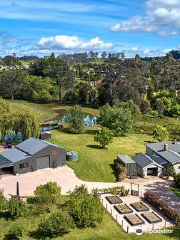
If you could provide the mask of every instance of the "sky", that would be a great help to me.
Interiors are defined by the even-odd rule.
[[[124,52],[127,57],[132,57],[136,54],[143,56],[160,56],[164,55],[173,49],[180,49],[180,0],[0,0],[0,56],[15,54],[19,56],[26,55],[40,55],[38,56],[48,55],[53,52],[57,55],[64,53],[82,52],[91,50],[100,52],[104,50],[108,52]]]

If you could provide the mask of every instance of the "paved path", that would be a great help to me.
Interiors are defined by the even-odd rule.
[[[10,175],[4,175],[0,181],[0,189],[4,189],[4,195],[8,198],[12,195],[16,195],[16,185],[19,181],[20,191],[20,196],[31,196],[35,190],[38,185],[44,184],[50,181],[57,182],[59,186],[61,186],[62,190],[62,194],[66,194],[74,189],[76,185],[79,186],[84,183],[88,188],[89,192],[94,188],[103,188],[117,186],[123,186],[128,189],[130,189],[130,182],[140,183],[140,192],[144,193],[145,191],[149,190],[155,193],[169,203],[173,207],[180,212],[180,198],[175,195],[169,188],[168,186],[170,182],[157,178],[153,178],[148,180],[143,179],[133,180],[126,179],[122,182],[118,183],[91,182],[83,181],[77,178],[73,170],[67,166],[63,166],[56,169],[45,169],[16,176]]]

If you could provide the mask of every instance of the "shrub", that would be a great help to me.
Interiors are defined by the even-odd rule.
[[[51,210],[52,205],[57,204],[60,198],[61,194],[61,189],[57,184],[56,182],[48,182],[47,184],[43,185],[37,186],[35,191],[34,193],[35,197],[35,201],[38,206],[40,212],[44,210],[48,212],[52,211]]]
[[[160,142],[167,140],[169,136],[169,134],[166,128],[159,125],[158,124],[154,130],[153,135],[153,137],[154,139]]]
[[[82,133],[82,130],[83,132],[85,122],[84,121],[84,114],[81,107],[77,105],[73,107],[67,112],[67,114],[65,118],[65,123],[67,123],[69,127],[69,130],[73,133]]]
[[[145,200],[149,203],[151,204],[157,209],[161,212],[168,218],[172,221],[176,221],[177,226],[180,226],[180,214],[175,210],[169,207],[169,205],[164,201],[157,197],[154,193],[146,192],[144,195]]]
[[[119,164],[117,160],[114,161],[115,164],[117,177],[117,181],[121,181],[125,179],[127,174],[127,168],[122,165],[123,164]]]
[[[22,226],[18,225],[13,224],[15,225],[11,226],[6,236],[7,239],[13,239],[11,240],[19,239],[23,236],[24,232],[24,228]]]
[[[125,189],[125,187],[123,186],[118,186],[120,187],[115,187],[100,189],[94,189],[92,193],[97,196],[104,193],[109,194],[117,195],[126,196],[129,194],[129,189]]]
[[[69,213],[72,217],[73,218],[75,223],[78,228],[82,228],[93,227],[97,225],[95,224],[102,222],[104,209],[99,200],[99,198],[89,194],[86,187],[82,185],[83,186],[77,187],[76,187],[74,191],[70,194],[70,199],[68,203],[68,209]]]
[[[104,148],[105,148],[105,146],[111,143],[112,143],[113,137],[112,132],[108,129],[105,127],[103,127],[96,135],[94,138],[94,141],[98,142],[99,144],[100,142],[101,147]]]
[[[5,207],[6,203],[6,202],[5,198],[3,194],[3,190],[1,188],[0,190],[0,211],[3,211]]]
[[[180,173],[179,173],[175,175],[175,181],[176,185],[180,186]]]
[[[69,232],[69,231],[73,226],[73,221],[71,217],[67,212],[60,210],[56,212],[51,214],[48,219],[44,219],[39,223],[39,227],[38,232],[42,234],[42,236],[52,238],[57,236],[61,236]]]
[[[10,211],[11,216],[15,217],[16,218],[17,218],[23,215],[26,210],[26,206],[22,201],[12,198],[7,204],[7,206]]]

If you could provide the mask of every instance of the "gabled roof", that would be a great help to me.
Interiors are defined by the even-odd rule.
[[[176,144],[175,144],[172,142],[162,142],[158,143],[150,143],[146,145],[147,147],[151,149],[158,155],[166,160],[166,161],[171,163],[172,164],[176,164],[174,163],[180,162],[180,142],[179,142]],[[168,150],[165,151],[164,148],[164,144],[167,144],[168,146]]]
[[[19,144],[14,148],[9,150],[4,151],[0,153],[0,166],[3,166],[15,163],[16,162],[23,160],[30,157],[35,154],[42,150],[48,146],[52,146],[60,148],[62,148],[56,145],[39,139],[34,138],[30,138]]]
[[[152,164],[153,164],[159,167],[163,168],[163,166],[162,166],[149,157],[149,156],[142,153],[138,153],[138,154],[131,158],[142,168],[144,168]]]
[[[151,156],[152,160],[153,160],[159,164],[164,165],[162,164],[167,164],[167,161],[165,159],[158,155],[153,155]]]
[[[135,163],[135,161],[133,159],[126,155],[119,155],[116,157],[122,161],[122,162],[126,164],[127,163]]]

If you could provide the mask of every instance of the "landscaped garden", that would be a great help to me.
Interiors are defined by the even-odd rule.
[[[109,202],[111,204],[116,204],[124,202],[117,196],[107,196],[106,198]]]
[[[141,225],[145,223],[137,214],[134,214],[130,215],[124,216],[124,219],[132,226],[136,226]]]
[[[152,223],[158,223],[162,221],[163,220],[159,217],[153,212],[151,213],[142,213],[141,216],[147,221],[151,224]]]
[[[136,203],[132,203],[131,205],[136,211],[141,212],[145,211],[149,211],[149,209],[144,203],[140,202],[134,202]]]
[[[122,204],[120,205],[115,205],[114,207],[118,213],[123,214],[128,214],[133,212],[133,210],[126,204]]]

